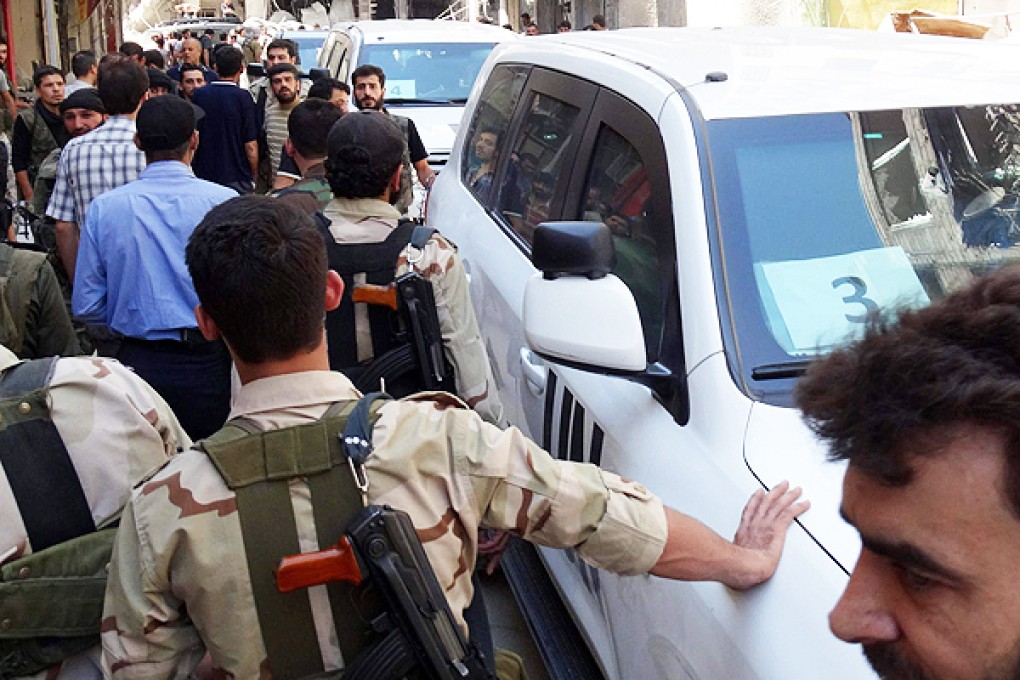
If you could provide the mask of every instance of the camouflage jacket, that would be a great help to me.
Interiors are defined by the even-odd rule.
[[[49,386],[50,416],[76,469],[96,526],[102,528],[117,520],[135,484],[174,454],[179,447],[190,447],[191,442],[166,403],[149,385],[115,360],[91,357],[72,357],[58,360]],[[0,468],[0,555],[15,547],[20,555],[33,552],[5,473]],[[44,677],[84,679],[98,676],[98,650],[65,661],[62,669],[52,669]],[[0,371],[16,365],[20,360],[0,344]],[[59,504],[55,498],[54,512],[59,512]]]
[[[643,487],[589,465],[557,461],[514,428],[503,431],[484,422],[450,394],[434,393],[385,404],[373,431],[374,451],[366,462],[369,502],[392,505],[409,512],[454,613],[459,616],[472,597],[471,580],[480,526],[506,529],[537,543],[557,547],[573,546],[590,563],[620,573],[644,573],[659,559],[666,540],[666,517],[660,501]],[[209,651],[215,677],[270,678],[254,602],[234,496],[204,452],[194,450],[178,455],[135,491],[123,517],[108,584],[102,632],[104,669],[114,678],[184,678]],[[331,403],[359,397],[345,376],[336,372],[315,371],[264,378],[243,386],[235,399],[231,417],[242,416],[267,430],[295,425],[319,418]],[[291,482],[291,498],[303,551],[318,549],[307,485],[296,479]],[[331,619],[315,621],[326,669],[343,667]],[[325,603],[324,588],[309,589],[313,612]]]
[[[326,176],[324,162],[320,162],[308,168],[300,180],[289,186],[276,191],[272,195],[285,200],[298,209],[311,214],[324,210],[333,198],[333,194]]]
[[[477,324],[464,267],[454,245],[436,232],[426,245],[414,266],[415,270],[432,284],[446,356],[452,367],[459,396],[488,422],[499,424],[502,418],[502,409],[489,361]],[[400,215],[396,209],[380,200],[334,198],[323,212],[331,223],[329,230],[338,244],[369,243],[383,241],[397,225]],[[357,327],[356,333],[366,339],[358,345],[367,348],[368,354],[364,359],[371,359],[371,342],[368,328]],[[409,271],[406,249],[396,261],[396,277]]]

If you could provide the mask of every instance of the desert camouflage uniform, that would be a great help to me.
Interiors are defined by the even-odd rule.
[[[179,446],[190,447],[191,442],[162,398],[143,381],[116,360],[88,357],[58,359],[49,387],[51,419],[77,472],[96,526],[103,529],[117,519],[135,484],[176,452]],[[0,555],[17,546],[25,554],[33,552],[4,471],[0,468]],[[54,669],[38,677],[78,679],[99,677],[99,647],[93,651],[65,661],[61,672]],[[19,359],[0,344],[0,372],[19,363]],[[54,499],[54,512],[60,512],[59,499]]]
[[[373,432],[375,449],[366,463],[370,503],[391,505],[409,512],[440,582],[457,617],[472,598],[471,580],[480,525],[507,529],[532,541],[551,546],[573,546],[590,563],[620,573],[645,573],[659,558],[666,542],[666,518],[660,501],[643,487],[592,466],[556,461],[514,428],[503,431],[483,421],[451,395],[436,393],[385,404]],[[215,677],[270,678],[250,583],[235,498],[205,454],[194,450],[179,455],[136,490],[124,514],[112,565],[103,621],[104,666],[115,679],[185,677],[209,650]],[[264,378],[243,386],[235,400],[231,417],[242,416],[267,430],[295,425],[320,417],[331,403],[359,396],[342,373],[319,371]],[[291,481],[291,497],[302,551],[318,549],[307,485]],[[343,665],[330,618],[315,620],[326,669]],[[324,587],[309,589],[313,613],[325,603]]]
[[[478,329],[464,267],[455,247],[437,232],[425,246],[414,266],[415,271],[432,284],[446,357],[452,366],[459,396],[487,422],[501,424],[502,408],[486,351]],[[338,244],[369,243],[383,241],[397,225],[401,215],[394,207],[378,199],[355,199],[335,198],[322,212],[331,223],[329,230]],[[363,361],[371,358],[371,339],[367,318],[356,329],[359,347],[358,356]],[[396,277],[406,273],[409,268],[406,248],[397,260]],[[356,324],[360,315],[355,307]]]

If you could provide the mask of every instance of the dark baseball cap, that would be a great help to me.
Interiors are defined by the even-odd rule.
[[[150,98],[142,104],[136,118],[136,129],[141,147],[146,151],[166,150],[177,148],[186,142],[196,130],[196,125],[204,116],[202,109],[179,97],[166,95]]]
[[[360,110],[343,115],[332,127],[327,138],[328,159],[332,167],[347,167],[353,169],[359,166],[366,170],[386,172],[396,168],[403,159],[405,141],[398,125],[385,114],[374,110]]]
[[[102,114],[106,114],[106,110],[100,97],[97,90],[91,87],[88,87],[77,90],[60,102],[59,106],[59,110],[61,114],[70,109],[84,109],[94,111]]]

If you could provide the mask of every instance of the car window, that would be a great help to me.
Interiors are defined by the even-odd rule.
[[[489,77],[475,113],[464,150],[462,169],[464,184],[469,187],[483,204],[489,205],[489,200],[492,196],[492,187],[503,148],[510,121],[526,81],[529,69],[523,66],[502,65],[495,68]],[[516,182],[516,176],[511,173],[507,181]]]
[[[436,104],[464,104],[484,61],[494,47],[494,43],[417,43],[403,44],[369,45],[363,47],[359,59],[359,65],[372,64],[381,67],[386,75],[386,100],[390,104],[426,102]]]
[[[605,223],[612,231],[616,254],[616,264],[612,272],[628,285],[636,301],[646,337],[650,343],[660,338],[663,322],[663,294],[660,283],[658,253],[672,253],[672,243],[656,243],[656,232],[651,217],[652,184],[646,170],[646,165],[636,148],[610,125],[602,124],[596,138],[593,155],[582,194],[581,214],[573,215],[575,219]]]
[[[535,229],[541,222],[557,218],[550,213],[552,199],[569,178],[570,172],[562,172],[563,158],[580,111],[577,107],[544,93],[534,93],[528,105],[523,122],[511,145],[511,162],[514,167],[508,167],[501,185],[498,202],[499,210],[506,218],[515,232],[530,246],[532,242]]]

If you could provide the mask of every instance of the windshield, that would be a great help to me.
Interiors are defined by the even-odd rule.
[[[871,312],[927,304],[981,273],[1020,260],[1020,108],[1016,104],[712,121],[707,126],[719,221],[718,258],[726,274],[720,279],[720,315],[732,324],[727,333],[731,366],[749,395],[785,405],[793,382],[808,360],[860,335]]]
[[[298,46],[299,64],[306,73],[309,69],[317,67],[319,54],[328,34],[306,36],[290,34],[286,37]]]
[[[365,45],[362,50],[359,64],[371,64],[381,67],[386,75],[386,101],[392,105],[406,99],[424,103],[463,105],[486,58],[494,47],[494,43],[421,43],[415,44]]]

